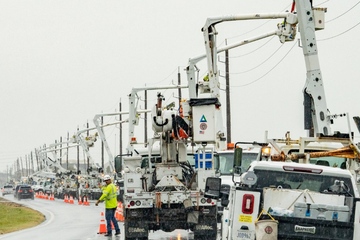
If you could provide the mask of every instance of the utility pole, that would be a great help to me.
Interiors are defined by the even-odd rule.
[[[60,154],[59,162],[62,167],[62,136],[60,136],[60,148],[59,146],[60,150],[58,151],[60,151],[59,156]]]
[[[87,157],[87,162],[86,167],[87,165],[86,169],[89,169],[90,167],[90,165],[89,160],[90,160],[88,156]],[[89,123],[87,120],[86,128],[89,129]],[[89,137],[89,130],[87,130],[87,137]],[[88,151],[89,149],[88,145],[87,147],[86,145],[87,149]]]
[[[54,153],[55,158],[52,160],[55,161],[57,162],[58,159],[57,158],[57,150],[56,152],[57,146],[57,140],[55,140],[54,143],[55,143],[54,147],[54,151],[55,155]],[[56,172],[57,172],[57,168],[55,165],[54,170]]]
[[[147,132],[147,114],[145,111],[144,120],[144,139],[145,147],[147,147],[147,137],[148,139]],[[147,109],[147,98],[148,100],[147,91],[146,89],[144,92],[145,99],[144,104],[144,108]]]
[[[101,142],[101,166],[103,170],[104,168],[104,144],[102,140]],[[103,126],[103,121],[104,123],[103,119],[103,116],[101,116],[101,126]],[[103,127],[101,127],[101,128],[103,132]]]
[[[182,98],[182,95],[181,88],[178,88],[179,103],[179,107],[181,102]],[[181,76],[179,66],[178,68],[178,84],[180,87],[181,83]]]
[[[21,176],[20,174],[21,177],[24,175],[23,168],[24,170],[23,165],[22,157],[20,157],[21,169]]]
[[[79,164],[80,159],[79,146],[78,144],[77,147],[77,175],[79,173],[80,169],[80,162]],[[77,129],[77,133],[79,130],[79,126]]]
[[[31,174],[35,172],[34,165],[33,157],[33,153],[31,150],[30,154],[31,164]]]
[[[122,132],[122,123],[121,123],[119,125],[119,155],[122,155],[123,151]],[[120,99],[119,108],[119,112],[123,111],[122,110],[122,107],[121,98]],[[119,119],[120,123],[122,120],[122,114],[119,115]]]
[[[230,87],[229,68],[229,53],[227,49],[225,52],[225,66],[226,76],[225,74],[226,82],[226,116],[227,134],[227,143],[231,143],[231,118],[230,93]],[[225,40],[226,46],[227,44],[227,40]]]
[[[69,157],[69,132],[67,132],[67,145],[66,160],[66,169],[69,170],[69,165],[68,167],[69,161],[68,162],[69,158],[68,160]]]

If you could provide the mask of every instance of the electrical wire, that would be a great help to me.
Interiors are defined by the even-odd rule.
[[[296,45],[294,44],[291,48],[286,54],[276,65],[263,75],[257,79],[254,80],[249,83],[237,86],[231,86],[234,87],[242,87],[250,85],[258,81],[264,77],[268,74],[279,64],[283,61],[283,60],[289,53],[293,48]],[[317,40],[318,41],[324,41],[332,39],[340,36],[350,31],[359,25],[360,25],[360,22],[358,22],[358,23],[343,32],[331,37],[323,39]],[[275,52],[259,65],[251,69],[242,72],[234,73],[230,73],[233,74],[240,74],[249,72],[257,68],[263,64],[271,58],[280,48],[278,48]],[[344,15],[356,7],[360,2],[360,1],[359,1],[348,10],[346,11],[342,14],[331,20],[327,21],[327,23],[339,18],[340,17]],[[257,49],[247,54],[243,55],[244,56],[254,52],[267,44],[270,40],[268,41]],[[328,0],[316,5],[318,6],[323,4],[329,1],[330,0]],[[235,57],[230,57],[233,58],[237,58]]]
[[[174,72],[178,71],[179,67],[176,68],[166,77],[164,79],[157,82],[152,83],[148,84],[150,83],[147,84],[151,86],[152,85],[156,85],[165,81],[172,75],[174,74]]]
[[[336,35],[326,38],[317,40],[318,41],[324,41],[332,39],[340,36],[348,32],[356,27],[360,24],[360,22],[359,22],[352,27]]]
[[[276,36],[272,36],[271,38],[262,45],[252,51],[249,52],[244,54],[230,57],[228,58],[237,58],[246,56],[251,54],[255,52],[266,45],[267,44]]]
[[[262,62],[256,66],[245,71],[239,72],[234,72],[236,73],[232,72],[231,74],[235,75],[237,74],[241,74],[249,72],[261,66],[262,65],[275,55],[275,53],[276,53],[282,48],[283,44],[281,44],[271,55]]]
[[[360,1],[356,3],[356,4],[346,11],[338,16],[330,20],[326,21],[326,23],[332,22],[333,21],[343,16],[352,10],[359,4],[360,4]]]
[[[292,50],[296,44],[297,43],[296,41],[293,45],[288,51],[280,60],[276,65],[275,65],[268,71],[264,74],[258,78],[248,83],[240,85],[233,85],[230,87],[243,87],[248,86],[260,80],[267,75],[281,63],[287,56]]]
[[[253,28],[253,29],[243,33],[239,35],[236,35],[232,37],[230,37],[224,40],[220,43],[218,47],[222,46],[226,40],[231,39],[237,38],[243,36],[256,30],[260,28],[272,20],[271,18],[270,20],[268,20],[261,24],[257,27]],[[285,8],[281,10],[281,12],[285,11],[292,5],[290,4],[285,7]]]

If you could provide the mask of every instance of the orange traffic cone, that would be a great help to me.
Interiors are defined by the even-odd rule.
[[[124,219],[123,209],[123,205],[121,201],[119,201],[118,204],[118,206],[116,210],[115,216],[118,221],[124,222],[125,218]]]
[[[82,196],[79,196],[78,201],[78,205],[82,205],[83,203],[81,197]]]
[[[64,202],[67,203],[69,202],[68,199],[67,195],[65,193],[64,198]]]
[[[69,204],[70,202],[70,204],[74,204],[74,200],[72,196],[70,196]]]
[[[107,232],[106,225],[104,216],[104,212],[101,212],[101,218],[99,227],[99,231],[98,234],[108,233]]]
[[[54,198],[54,194],[51,194],[49,200],[56,200]]]
[[[88,201],[88,197],[86,196],[84,196],[84,200],[83,205],[86,206],[90,206],[90,203]]]

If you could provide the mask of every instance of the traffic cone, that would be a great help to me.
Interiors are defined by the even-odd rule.
[[[107,232],[106,225],[104,216],[104,212],[101,212],[101,218],[99,228],[98,234],[108,233]]]
[[[117,207],[115,215],[117,220],[119,221],[124,222],[125,218],[124,219],[123,209],[123,205],[121,201],[118,202],[118,207]]]
[[[67,203],[68,203],[68,198],[66,194],[64,196],[64,202]]]
[[[54,198],[54,194],[51,194],[49,200],[50,200],[54,201],[55,199]]]
[[[78,201],[78,205],[82,205],[83,203],[81,197],[82,196],[79,196]]]
[[[84,196],[84,200],[83,205],[86,206],[90,206],[90,203],[88,201],[88,197],[86,196]]]
[[[70,202],[70,204],[74,204],[74,200],[72,196],[70,196],[69,204]]]

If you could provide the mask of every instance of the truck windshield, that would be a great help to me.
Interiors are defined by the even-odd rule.
[[[283,188],[290,189],[299,189],[303,190],[307,189],[311,191],[320,192],[331,192],[331,188],[337,180],[339,181],[343,181],[347,187],[347,189],[344,189],[344,195],[348,190],[348,194],[354,195],[354,190],[350,187],[352,186],[351,179],[349,178],[330,176],[318,174],[314,174],[294,172],[285,172],[265,170],[254,170],[254,173],[258,176],[257,182],[254,187],[261,189],[265,187]]]
[[[217,153],[215,156],[215,166],[219,166],[217,170],[219,170],[221,175],[228,175],[232,174],[233,170],[234,160],[234,153],[232,152],[228,152],[224,153]],[[246,170],[250,165],[251,163],[252,162],[256,160],[258,155],[257,153],[243,152],[242,155],[242,168]]]

